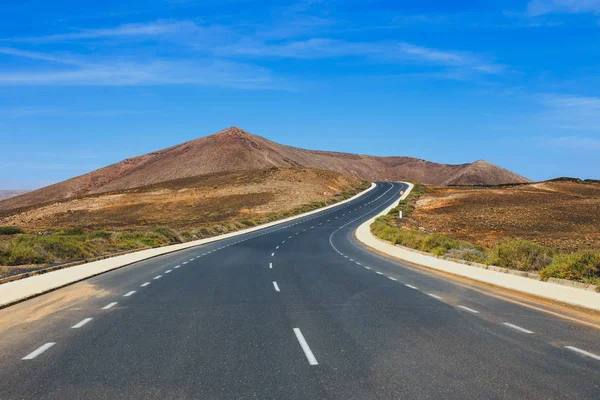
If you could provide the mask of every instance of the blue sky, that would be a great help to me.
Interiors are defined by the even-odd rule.
[[[484,159],[536,180],[564,176],[600,179],[600,0],[460,1],[282,1],[216,0],[106,0],[101,2],[4,0],[0,6],[0,189],[29,189],[60,181],[121,160],[206,135],[233,125],[281,143],[307,148],[381,155],[407,155],[445,163],[461,163]]]

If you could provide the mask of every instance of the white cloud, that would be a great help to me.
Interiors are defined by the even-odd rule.
[[[596,97],[592,97],[558,94],[543,94],[538,97],[540,102],[545,109],[543,113],[543,118],[554,127],[565,129],[584,131],[596,131],[600,130],[600,98]]]
[[[527,12],[530,16],[538,16],[548,14],[566,13],[571,14],[593,13],[595,14],[600,13],[600,0],[533,0],[528,3]]]
[[[178,33],[199,31],[202,28],[190,21],[177,21],[173,22],[157,21],[156,22],[137,24],[126,24],[111,28],[95,29],[85,29],[67,33],[33,37],[17,38],[8,40],[22,42],[35,42],[39,43],[48,42],[62,42],[74,40],[114,38],[141,38],[154,37]]]
[[[600,150],[600,139],[596,138],[579,136],[565,136],[552,139],[552,142],[555,147],[564,148],[568,148],[580,150],[592,151],[596,151]]]
[[[70,57],[60,56],[37,52],[21,50],[13,48],[7,47],[0,47],[0,55],[5,55],[44,61],[48,61],[61,64],[71,64],[76,65],[79,63]]]
[[[223,47],[215,51],[222,55],[235,55],[239,56],[308,59],[315,59],[349,57],[361,57],[386,62],[411,62],[454,67],[460,67],[483,73],[492,74],[499,73],[504,70],[504,66],[484,61],[472,53],[440,50],[402,42],[357,42],[320,38],[309,39],[309,40],[278,43],[268,43],[246,40],[233,45]]]
[[[212,86],[231,87],[243,89],[276,89],[280,88],[268,69],[256,66],[222,60],[202,60],[188,61],[152,59],[143,61],[126,62],[107,59],[101,62],[89,63],[82,63],[68,69],[49,69],[0,73],[0,86],[53,85],[121,86],[146,85],[173,85],[182,84]]]

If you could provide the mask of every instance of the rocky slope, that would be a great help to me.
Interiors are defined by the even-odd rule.
[[[440,164],[409,157],[377,157],[364,155],[308,150],[282,145],[233,127],[215,134],[162,150],[125,160],[78,177],[0,202],[0,212],[84,195],[129,189],[172,180],[231,170],[252,170],[271,166],[286,167],[303,167],[333,170],[353,177],[370,180],[411,180],[440,185],[492,185],[530,182],[525,178],[482,160],[470,164],[452,165]]]

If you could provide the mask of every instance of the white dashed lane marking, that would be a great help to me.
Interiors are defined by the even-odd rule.
[[[427,295],[434,298],[438,300],[441,300],[442,298],[442,297],[432,293],[427,293]]]
[[[111,303],[110,303],[101,309],[106,310],[107,310],[113,307],[118,304],[117,302],[113,302]]]
[[[82,327],[94,319],[92,318],[86,318],[84,319],[70,328],[74,329],[77,329]]]
[[[276,292],[280,292],[280,289],[277,283],[278,282],[273,281],[273,285]]]
[[[465,306],[459,305],[458,307],[464,310],[472,313],[477,314],[480,312],[478,311]]]
[[[415,290],[419,290],[417,289],[419,288],[412,285],[408,284],[405,284],[405,286]]]
[[[50,342],[41,346],[37,349],[26,356],[21,359],[23,360],[31,360],[43,353],[56,344],[55,342]]]
[[[150,283],[151,282],[146,282],[143,284],[139,286],[144,287],[145,287],[149,285]]]
[[[123,296],[125,297],[129,297],[135,293],[137,292],[135,291],[131,291],[127,293]]]
[[[585,356],[592,358],[596,360],[600,360],[600,356],[578,348],[573,346],[565,346],[565,348]]]
[[[507,322],[503,323],[503,325],[504,325],[511,328],[526,334],[533,334],[534,332],[521,327]]]
[[[313,353],[299,328],[294,328],[294,332],[307,358],[310,365],[318,365],[318,363]]]

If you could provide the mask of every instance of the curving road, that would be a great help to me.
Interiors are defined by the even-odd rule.
[[[0,399],[21,399],[413,399],[600,399],[600,327],[598,317],[390,260],[359,245],[352,235],[357,226],[397,199],[401,184],[379,183],[376,189],[350,203],[285,225],[152,259],[89,279],[0,311]]]

